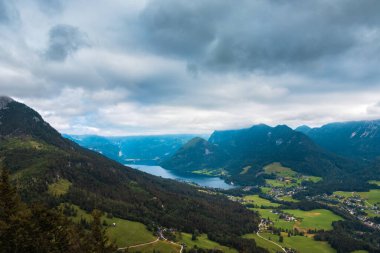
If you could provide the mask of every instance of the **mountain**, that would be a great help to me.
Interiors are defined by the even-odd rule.
[[[98,152],[112,159],[124,164],[150,164],[155,165],[159,163],[167,157],[169,157],[175,153],[178,149],[188,141],[197,136],[190,134],[183,134],[181,135],[167,135],[145,136],[132,136],[110,137],[87,135],[64,135],[65,137],[70,139],[82,146]]]
[[[203,140],[202,145],[189,145],[187,144],[169,159],[161,164],[163,167],[174,170],[198,171],[206,169],[227,171],[231,179],[243,183],[252,183],[260,174],[264,166],[274,162],[278,162],[301,173],[323,177],[337,176],[348,171],[353,171],[357,168],[353,162],[349,160],[330,153],[314,143],[311,139],[301,132],[295,131],[284,125],[273,127],[262,124],[245,129],[222,131],[216,131],[212,134],[207,142]],[[207,155],[198,155],[203,153],[204,147],[213,147],[216,151]],[[192,159],[192,163],[188,162]]]
[[[310,127],[306,125],[303,125],[298,127],[294,130],[300,132],[301,132],[305,134],[308,134],[306,133],[312,129],[311,127],[310,129]]]
[[[255,213],[219,194],[207,194],[195,187],[171,180],[159,178],[124,166],[98,153],[86,149],[69,140],[64,138],[45,121],[37,112],[25,105],[6,97],[0,97],[0,168],[7,168],[11,173],[13,181],[17,186],[19,192],[23,199],[28,202],[41,201],[53,206],[63,202],[75,204],[86,210],[100,209],[121,218],[143,222],[145,224],[157,224],[167,227],[177,228],[182,231],[191,232],[197,230],[226,245],[232,246],[240,250],[248,246],[252,251],[262,252],[266,251],[257,248],[251,241],[239,238],[243,234],[257,230],[259,219]],[[50,188],[59,186],[60,194],[51,194]]]
[[[195,137],[178,150],[172,158],[164,161],[161,165],[166,168],[174,168],[178,171],[189,173],[193,172],[193,168],[208,169],[217,168],[222,166],[227,162],[229,155],[217,146],[199,137]]]
[[[375,120],[371,121],[359,121],[335,123],[326,124],[321,127],[309,129],[306,132],[305,129],[298,129],[310,137],[317,144],[330,151],[338,154],[344,156],[361,160],[372,160],[380,156],[380,120]]]

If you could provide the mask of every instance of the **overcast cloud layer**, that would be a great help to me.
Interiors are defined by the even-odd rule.
[[[315,1],[293,0],[289,1],[263,0],[138,0],[89,1],[81,0],[0,0],[0,94],[7,95],[26,103],[40,112],[44,118],[63,133],[115,135],[175,133],[208,133],[213,130],[246,127],[256,123],[287,124],[294,127],[303,124],[314,126],[333,121],[338,121],[380,118],[380,6],[380,0],[319,0]]]

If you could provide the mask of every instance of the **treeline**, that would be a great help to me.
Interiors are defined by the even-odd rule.
[[[40,204],[27,204],[21,201],[14,187],[10,184],[8,171],[2,170],[0,178],[0,252],[3,253],[64,253],[70,252],[83,253],[108,253],[115,252],[116,248],[108,239],[101,223],[101,212],[96,210],[92,212],[93,220],[87,231],[79,225],[72,222],[61,212],[56,209],[52,209]]]
[[[345,253],[352,252],[356,250],[366,250],[370,253],[379,253],[380,251],[379,244],[380,246],[380,232],[377,230],[366,226],[357,221],[338,221],[333,223],[333,230],[329,231],[319,231],[314,238],[321,241],[328,241],[331,246],[337,250],[337,253]]]
[[[379,189],[380,187],[374,184],[368,183],[368,177],[364,175],[349,174],[351,175],[346,175],[337,177],[333,177],[328,179],[324,178],[323,180],[316,183],[307,183],[307,189],[303,191],[297,193],[294,197],[298,199],[303,199],[307,196],[312,196],[326,194],[331,195],[334,191],[363,192],[368,191],[371,189]]]

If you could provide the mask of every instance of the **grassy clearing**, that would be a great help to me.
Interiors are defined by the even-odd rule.
[[[268,241],[260,237],[255,234],[248,234],[243,236],[243,238],[249,239],[253,239],[255,240],[257,245],[260,247],[267,249],[270,253],[276,253],[280,251],[281,253],[282,251],[279,247]]]
[[[351,252],[352,253],[368,253],[368,251],[364,250],[358,250]]]
[[[178,253],[180,250],[180,246],[164,241],[159,241],[156,243],[147,245],[139,247],[128,249],[127,253],[128,252],[133,253],[138,253],[136,252],[143,253],[161,252],[164,253]]]
[[[335,195],[340,196],[345,198],[352,197],[354,193],[352,192],[337,191],[332,193]]]
[[[274,223],[274,227],[279,228],[285,229],[292,230],[295,224],[295,222],[291,221],[286,221],[282,219],[280,219],[278,214],[275,214],[271,212],[273,210],[269,209],[265,209],[253,208],[255,209],[250,209],[259,212],[260,216],[263,218],[269,219]]]
[[[277,207],[281,205],[274,203],[266,199],[262,198],[257,195],[246,195],[248,196],[244,196],[243,199],[246,204],[252,204],[256,205],[260,207],[260,206],[273,207]]]
[[[266,182],[269,185],[273,187],[277,187],[286,188],[298,186],[302,184],[302,182],[307,181],[315,183],[322,180],[322,178],[321,177],[311,176],[302,175],[294,171],[290,168],[284,167],[279,163],[273,163],[268,165],[263,168],[265,173],[268,174],[275,174],[277,178],[278,179],[267,179]]]
[[[185,233],[181,233],[181,234],[176,236],[179,242],[184,243],[188,247],[186,248],[191,248],[195,246],[195,245],[200,248],[209,249],[217,249],[221,250],[225,253],[237,253],[237,250],[223,246],[216,242],[212,241],[207,238],[207,235],[203,234],[197,237],[197,240],[193,241],[191,240],[192,236],[191,234]]]
[[[322,179],[321,177],[313,176],[304,176],[305,181],[310,181],[314,183],[316,183],[322,180]]]
[[[266,179],[266,184],[267,184],[273,187],[280,187],[284,188],[293,186],[293,184],[288,181],[281,181],[274,179]]]
[[[239,173],[242,175],[247,173],[252,166],[247,166],[243,168],[243,170]]]
[[[278,198],[283,201],[292,202],[299,202],[299,200],[294,199],[290,196],[285,196]]]
[[[377,190],[371,190],[368,192],[360,192],[356,193],[359,194],[361,198],[362,198],[367,201],[372,205],[374,205],[380,203],[380,189],[375,189]]]
[[[298,252],[303,253],[334,253],[337,251],[331,247],[327,242],[319,241],[315,241],[312,237],[300,236],[294,236],[288,237],[284,232],[283,235],[284,240],[281,244],[279,241],[279,236],[268,233],[260,233],[260,235],[277,243],[283,246],[284,247],[296,249]]]
[[[65,195],[68,191],[70,187],[72,184],[71,182],[65,179],[60,179],[55,183],[51,184],[48,186],[48,190],[49,194],[53,195],[54,196],[60,196]]]
[[[264,167],[264,172],[268,174],[272,174],[273,173],[279,176],[284,177],[292,177],[296,175],[296,171],[295,173],[292,169],[285,167],[284,167],[279,163],[276,162],[268,165]]]
[[[271,191],[272,188],[268,187],[262,187],[260,188],[262,193],[267,194]]]
[[[193,174],[195,174],[209,176],[221,176],[223,175],[223,171],[220,169],[203,169],[199,170],[192,171]]]
[[[370,182],[369,180],[369,183],[374,184],[378,186],[380,186],[380,181],[371,180]]]
[[[144,243],[154,241],[156,238],[151,232],[147,230],[144,224],[140,223],[117,218],[108,218],[105,216],[102,217],[102,223],[105,219],[108,225],[116,224],[116,227],[110,226],[107,229],[107,234],[111,240],[111,241],[115,241],[118,247],[124,247]],[[77,217],[72,217],[75,222],[79,222],[81,218],[85,219],[90,222],[92,220],[91,215],[78,207],[74,206],[77,212]]]
[[[375,189],[367,192],[350,192],[338,191],[334,192],[334,195],[337,195],[346,198],[358,195],[364,200],[371,204],[371,205],[380,204],[380,189]]]
[[[319,229],[330,230],[334,227],[331,225],[333,221],[343,220],[344,219],[328,210],[322,209],[316,209],[314,210],[309,211],[295,210],[284,210],[284,212],[291,214],[295,217],[302,220],[296,222],[295,226],[305,230],[312,229]]]
[[[21,149],[25,150],[26,149],[43,150],[47,150],[56,149],[56,148],[45,143],[37,141],[32,138],[28,137],[24,138],[12,138],[7,140],[7,146],[11,149]]]

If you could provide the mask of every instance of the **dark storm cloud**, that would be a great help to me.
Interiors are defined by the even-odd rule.
[[[328,61],[333,57],[339,56],[360,45],[364,35],[374,29],[378,30],[380,23],[380,1],[372,0],[358,1],[354,0],[322,1],[269,1],[263,0],[251,1],[247,0],[203,1],[154,0],[149,3],[141,16],[141,22],[144,29],[142,33],[151,47],[157,52],[184,58],[192,64],[200,65],[204,68],[216,70],[243,71],[261,70],[268,72],[275,70],[283,71],[308,68],[312,71],[322,58]]]
[[[49,32],[49,41],[48,48],[45,54],[46,58],[53,61],[64,61],[68,56],[81,48],[89,45],[86,35],[82,32],[76,27],[68,25],[60,24],[62,25],[57,25],[51,28]]]

